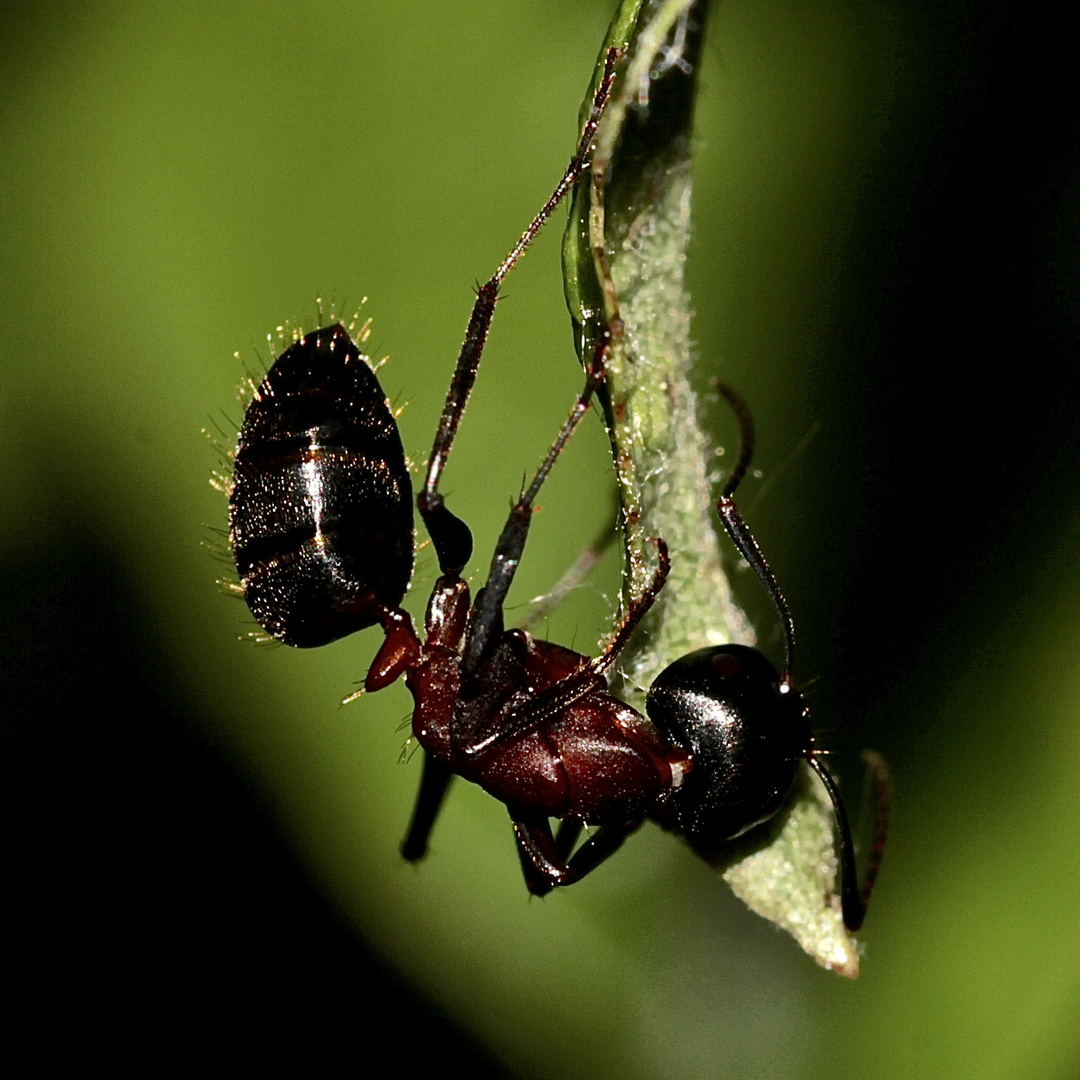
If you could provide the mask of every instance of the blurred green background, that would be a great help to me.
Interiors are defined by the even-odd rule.
[[[0,507],[3,751],[9,846],[8,977],[22,992],[16,1027],[44,1054],[122,1060],[146,1039],[162,1054],[300,1055],[307,1068],[345,1055],[360,1069],[385,1046],[404,1075],[460,1064],[478,1076],[1071,1078],[1080,1075],[1080,784],[1080,442],[1076,418],[1080,135],[1067,32],[1030,5],[736,2],[714,7],[702,59],[691,275],[702,389],[718,371],[743,391],[757,413],[762,484],[748,485],[744,508],[790,599],[801,641],[797,672],[856,804],[860,747],[880,748],[896,769],[896,824],[867,924],[863,976],[852,985],[815,967],[674,840],[648,827],[594,877],[541,903],[526,899],[504,809],[477,790],[455,787],[425,864],[405,866],[397,856],[420,766],[398,764],[410,704],[402,686],[339,709],[378,646],[376,631],[314,653],[239,644],[251,617],[214,585],[226,505],[206,482],[216,456],[199,429],[238,423],[237,382],[267,361],[266,334],[287,319],[314,326],[317,296],[350,312],[366,294],[385,390],[399,404],[406,451],[424,460],[477,281],[489,274],[552,187],[573,146],[577,109],[613,5],[606,0],[481,0],[468,4],[354,3],[7,4],[0,75]],[[445,488],[476,533],[479,575],[511,497],[539,459],[579,385],[558,272],[559,218],[510,280]],[[606,442],[593,419],[554,471],[513,597],[520,603],[545,589],[611,511]],[[618,571],[610,564],[550,621],[552,639],[590,649],[609,617]],[[435,575],[426,550],[407,604],[419,614]],[[776,647],[766,603],[743,578],[766,648]],[[732,437],[728,417],[704,402],[719,440]]]

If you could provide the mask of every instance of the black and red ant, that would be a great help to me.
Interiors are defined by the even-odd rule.
[[[422,638],[401,606],[413,569],[412,489],[396,421],[367,359],[341,324],[310,332],[280,355],[255,393],[239,434],[230,499],[230,535],[244,598],[267,633],[288,644],[311,648],[377,624],[386,636],[365,678],[365,690],[378,691],[403,676],[415,702],[411,729],[425,752],[422,780],[402,854],[420,859],[453,775],[475,781],[509,808],[527,888],[538,896],[579,879],[611,855],[647,816],[683,835],[703,855],[776,814],[793,786],[801,760],[822,779],[834,806],[841,853],[840,890],[844,923],[852,931],[861,925],[880,859],[885,827],[883,766],[878,768],[879,826],[865,881],[857,885],[850,829],[837,788],[815,750],[805,701],[791,682],[792,624],[785,600],[732,498],[750,460],[753,427],[742,401],[727,391],[741,422],[744,449],[717,507],[730,537],[769,591],[785,630],[786,660],[783,675],[757,650],[733,644],[698,650],[672,663],[654,681],[647,696],[647,718],[608,692],[607,674],[665,584],[669,563],[666,545],[656,539],[657,567],[649,587],[630,604],[608,646],[595,659],[504,625],[503,607],[526,543],[535,497],[604,380],[610,334],[601,332],[587,366],[585,386],[532,482],[514,505],[498,540],[486,582],[473,599],[462,573],[472,554],[472,532],[447,507],[437,487],[476,376],[502,281],[583,170],[612,87],[618,53],[610,51],[575,156],[549,199],[490,280],[479,289],[416,503],[441,568],[427,607]],[[598,829],[578,844],[585,824]]]

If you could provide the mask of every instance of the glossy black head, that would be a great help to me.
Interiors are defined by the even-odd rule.
[[[397,425],[376,376],[344,327],[339,324],[311,332],[284,352],[272,366],[247,409],[238,442],[230,507],[230,536],[245,599],[259,623],[270,635],[296,647],[320,646],[378,622],[383,609],[399,606],[411,577],[413,558],[412,489]]]
[[[647,695],[646,709],[651,720],[668,740],[693,752],[694,768],[663,814],[664,823],[680,832],[703,854],[775,814],[792,786],[799,761],[806,756],[812,739],[804,702],[797,690],[781,691],[781,678],[770,662],[755,649],[735,644],[699,649],[675,661],[658,676]]]

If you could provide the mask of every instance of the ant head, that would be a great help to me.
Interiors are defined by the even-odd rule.
[[[771,663],[757,649],[731,644],[700,649],[680,658],[663,671],[652,684],[645,703],[649,717],[666,739],[693,752],[694,767],[682,788],[672,794],[671,825],[686,836],[702,855],[774,815],[792,786],[799,761],[807,756],[811,738],[809,719],[802,695],[788,687]]]

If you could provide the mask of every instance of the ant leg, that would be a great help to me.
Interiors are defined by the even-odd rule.
[[[432,448],[425,482],[417,497],[417,506],[436,550],[442,574],[458,577],[472,554],[472,538],[468,527],[445,507],[443,496],[438,491],[438,483],[474,383],[502,282],[563,198],[573,186],[585,167],[602,113],[611,95],[615,65],[620,55],[618,49],[608,49],[604,73],[594,94],[591,111],[570,164],[549,198],[490,279],[479,288]]]
[[[562,714],[575,702],[606,686],[604,673],[618,658],[621,651],[660,593],[672,565],[664,541],[657,539],[658,565],[648,590],[633,603],[611,643],[600,656],[558,681],[500,719],[498,728],[455,732],[457,750],[468,757],[474,757],[526,731],[540,727],[545,721]],[[531,512],[526,504],[524,518],[514,517],[525,502],[525,497],[511,512],[509,520],[503,529],[487,585],[477,593],[463,657],[468,661],[470,644],[474,636],[486,645],[499,637],[502,624],[502,605],[524,546]],[[505,538],[509,550],[510,541],[517,541],[515,559],[504,559],[511,567],[500,592],[492,588]],[[471,672],[475,672],[485,656],[485,652],[477,652]],[[529,491],[532,496],[543,477],[539,474]],[[566,440],[562,436],[552,448],[553,456]],[[468,671],[463,659],[462,672]]]
[[[555,835],[554,848],[557,857],[564,861],[569,858],[576,845],[584,826],[582,822],[576,820],[564,819],[560,821],[558,829]]]
[[[556,846],[551,834],[550,826],[546,818],[540,818],[530,823],[513,820],[513,826],[516,846],[523,875],[529,894],[536,896],[544,896],[560,883],[566,871],[566,859],[556,851]]]
[[[659,564],[652,583],[644,595],[633,603],[613,640],[600,656],[529,699],[517,709],[502,717],[496,730],[456,731],[457,749],[467,757],[474,757],[511,738],[542,725],[545,721],[561,714],[577,701],[606,686],[604,673],[615,661],[639,622],[649,610],[665,583],[670,566],[666,545],[662,539],[656,539]],[[481,617],[470,620],[470,636],[476,628],[486,629],[485,643],[495,639],[501,626],[501,604],[507,591],[503,588],[497,607],[488,610],[484,603],[490,594],[486,585],[477,595],[472,613],[481,612]],[[503,535],[507,535],[514,520],[515,506]],[[480,653],[476,661],[477,667],[485,654]],[[527,517],[522,528],[527,532],[528,521]],[[492,620],[485,627],[481,619]],[[465,656],[469,656],[467,640]],[[496,572],[493,561],[492,578]],[[522,532],[521,545],[525,542]]]
[[[457,749],[467,757],[474,757],[511,738],[541,726],[546,721],[562,714],[576,702],[598,690],[607,688],[604,673],[615,661],[635,628],[651,607],[664,584],[670,567],[666,544],[657,539],[659,565],[652,583],[644,595],[634,602],[613,640],[601,655],[524,702],[520,707],[502,717],[496,730],[483,729],[469,733],[459,732]],[[477,595],[477,607],[484,597],[484,589]],[[494,613],[497,619],[501,614],[501,608]]]
[[[612,641],[600,656],[529,699],[519,708],[502,718],[498,730],[474,733],[471,739],[460,736],[459,750],[467,756],[475,756],[508,739],[540,726],[547,720],[560,715],[577,701],[606,686],[604,672],[614,663],[640,621],[650,609],[664,585],[670,568],[666,542],[657,538],[658,567],[648,590],[633,603]],[[476,610],[484,597],[484,589],[477,596]],[[501,607],[494,616],[500,615]]]
[[[578,849],[569,860],[568,866],[571,873],[571,881],[580,880],[620,849],[627,837],[637,830],[641,824],[641,819],[621,826],[603,826],[590,836]]]
[[[844,805],[835,782],[823,764],[813,754],[807,757],[808,762],[825,786],[833,805],[840,842],[840,884],[842,915],[845,926],[852,934],[861,928],[881,862],[888,829],[891,810],[892,788],[889,770],[883,758],[874,751],[864,751],[863,758],[872,778],[877,806],[874,836],[865,876],[861,888],[858,882],[852,837]]]
[[[407,835],[401,846],[401,854],[408,861],[417,861],[426,855],[429,838],[453,775],[452,769],[425,751],[422,777]]]
[[[586,383],[567,419],[528,488],[511,510],[495,548],[487,581],[477,594],[470,617],[461,666],[463,677],[467,678],[477,671],[492,642],[497,641],[502,629],[502,607],[515,575],[525,546],[532,515],[532,505],[539,491],[569,439],[589,408],[593,394],[605,379],[604,358],[611,338],[606,329],[597,340],[592,361],[586,373]]]
[[[543,897],[555,888],[570,885],[584,877],[617,851],[628,836],[640,826],[641,821],[635,821],[619,826],[601,826],[568,860],[565,853],[559,850],[567,823],[562,824],[557,838],[553,840],[547,819],[513,821],[518,851],[527,888],[532,895]],[[575,837],[581,829],[570,825]]]

